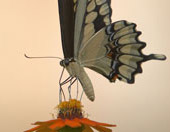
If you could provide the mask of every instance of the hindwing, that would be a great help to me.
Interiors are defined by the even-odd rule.
[[[97,33],[85,44],[84,48],[80,50],[81,54],[79,56],[79,60],[81,60],[81,64],[101,74],[106,77],[112,82],[113,82],[117,79],[129,83],[134,83],[134,78],[135,74],[140,73],[142,73],[142,69],[141,66],[142,62],[144,62],[152,59],[159,60],[163,60],[167,58],[163,55],[155,54],[147,55],[143,55],[142,50],[146,45],[146,43],[139,40],[139,35],[142,33],[136,30],[136,24],[127,22],[128,21],[118,21],[102,29]]]

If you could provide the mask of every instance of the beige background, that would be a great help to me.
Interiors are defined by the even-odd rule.
[[[51,115],[49,114],[58,103],[58,82],[61,71],[58,60],[50,59],[29,60],[23,57],[24,52],[32,56],[45,56],[47,55],[63,57],[62,52],[60,37],[57,0],[0,0],[0,132],[21,132],[32,127],[30,124],[38,120],[47,120],[51,119]],[[147,54],[152,53],[164,53],[168,58],[165,62],[155,61],[148,62],[143,65],[144,73],[136,76],[136,83],[133,85],[129,85],[118,81],[114,84],[110,84],[106,79],[90,70],[87,71],[93,83],[96,94],[96,99],[94,103],[89,102],[84,95],[83,102],[86,111],[89,115],[89,118],[99,121],[114,123],[118,125],[114,130],[114,132],[170,132],[170,64],[169,60],[170,56],[170,8],[170,0],[114,0],[112,2],[113,14],[112,19],[115,21],[125,19],[131,22],[137,22],[139,30],[143,31],[142,39],[148,43],[147,47],[143,52]]]

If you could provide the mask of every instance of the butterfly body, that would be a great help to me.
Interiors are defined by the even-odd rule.
[[[72,59],[65,59],[60,62],[61,66],[65,67],[68,72],[70,76],[70,77],[74,77],[78,79],[80,82],[86,95],[88,95],[87,97],[92,101],[94,101],[95,98],[94,91],[91,81],[88,76],[83,67],[79,62],[75,61]]]
[[[58,0],[59,4],[60,23],[61,29],[62,43],[64,55],[65,59],[59,63],[66,68],[71,77],[76,77],[80,82],[82,86],[85,93],[90,100],[93,101],[95,97],[94,94],[94,90],[91,82],[87,74],[84,69],[84,67],[88,68],[102,75],[112,82],[114,82],[118,79],[125,82],[130,84],[134,83],[135,79],[135,75],[142,72],[141,64],[146,61],[154,59],[155,60],[164,60],[167,58],[163,55],[155,54],[147,55],[143,54],[142,49],[146,47],[146,43],[139,40],[140,32],[136,30],[136,23],[130,23],[125,20],[118,21],[113,23],[111,21],[112,10],[110,4],[111,6],[111,0]]]

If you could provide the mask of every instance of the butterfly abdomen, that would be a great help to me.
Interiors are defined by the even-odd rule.
[[[79,63],[75,62],[70,62],[68,66],[66,68],[68,72],[70,75],[70,76],[78,78],[78,80],[79,80],[86,95],[91,101],[94,101],[95,98],[94,91],[91,81],[88,76],[84,69]]]

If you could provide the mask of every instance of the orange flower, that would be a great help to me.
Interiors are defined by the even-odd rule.
[[[100,132],[112,132],[112,130],[105,127],[116,127],[116,125],[107,124],[105,123],[101,123],[94,121],[88,119],[83,117],[82,112],[82,106],[80,102],[80,101],[75,100],[71,100],[67,102],[66,101],[61,103],[58,105],[59,113],[57,119],[43,122],[37,122],[33,124],[38,126],[29,130],[25,131],[26,132],[93,132],[92,127]]]

